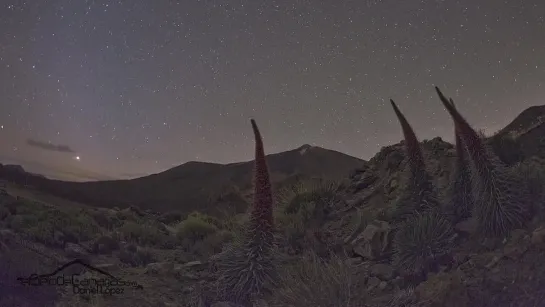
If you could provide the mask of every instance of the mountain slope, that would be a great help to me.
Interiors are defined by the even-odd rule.
[[[245,199],[250,193],[253,165],[253,161],[225,164],[206,163],[192,161],[157,174],[129,180],[122,180],[87,182],[68,182],[48,179],[11,167],[0,167],[0,177],[17,183],[30,185],[38,190],[74,201],[101,207],[125,207],[133,205],[146,209],[157,211],[179,210],[186,213],[197,209],[211,212],[225,210],[239,212],[245,210]],[[345,179],[350,171],[363,165],[365,161],[334,151],[308,145],[304,145],[296,149],[267,156],[273,184],[277,186],[283,182],[295,178],[314,178]]]
[[[522,112],[510,123],[489,139],[489,141],[495,150],[500,153],[499,155],[504,163],[511,164],[527,159],[533,156],[545,158],[545,105],[540,106],[533,106],[526,109]]]
[[[536,128],[541,125],[545,122],[545,104],[540,106],[533,106],[528,108],[523,111],[510,123],[505,127],[498,132],[498,134],[503,135],[509,135],[512,137],[516,137],[526,133]]]

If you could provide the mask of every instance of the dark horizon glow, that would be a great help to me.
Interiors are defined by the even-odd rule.
[[[290,150],[308,143],[368,160],[383,146],[402,140],[402,133],[389,103],[392,98],[407,118],[421,141],[439,136],[448,141],[453,139],[452,122],[432,87],[437,86],[456,103],[457,108],[473,126],[491,133],[502,128],[523,110],[533,105],[542,105],[545,94],[545,2],[536,0],[520,1],[469,0],[373,1],[293,1],[251,0],[161,1],[55,0],[46,2],[15,0],[0,7],[0,163],[14,163],[49,177],[73,180],[131,178],[159,172],[189,161],[226,163],[252,160],[254,143],[249,118],[255,118],[263,136],[266,154]]]

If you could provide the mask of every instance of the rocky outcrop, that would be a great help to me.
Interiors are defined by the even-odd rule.
[[[391,227],[387,222],[383,221],[375,220],[365,228],[365,230],[349,244],[353,247],[353,253],[368,260],[375,260],[380,258],[386,254],[391,241],[391,235],[390,237]]]

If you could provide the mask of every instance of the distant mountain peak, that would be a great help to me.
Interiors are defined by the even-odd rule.
[[[537,106],[532,106],[524,110],[510,123],[505,127],[496,134],[503,135],[507,135],[513,138],[516,138],[540,126],[545,123],[545,105],[535,105]]]
[[[316,146],[312,146],[308,144],[305,144],[296,149],[301,155],[302,155],[306,154],[309,150],[315,147]]]

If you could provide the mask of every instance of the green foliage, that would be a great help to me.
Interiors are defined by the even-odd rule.
[[[188,219],[190,217],[199,219],[206,222],[207,223],[213,225],[218,228],[220,228],[222,227],[222,223],[217,218],[197,211],[194,211],[188,215]]]
[[[275,291],[273,302],[273,306],[282,306],[291,307],[308,306],[319,307],[338,306],[357,307],[362,306],[366,299],[366,293],[362,288],[364,285],[364,277],[356,275],[353,269],[339,258],[335,256],[327,261],[320,259],[316,254],[312,253],[302,259],[292,266],[286,267],[281,277],[280,281],[281,287]]]
[[[207,236],[212,234],[218,231],[218,227],[210,222],[207,216],[203,215],[199,213],[192,213],[184,220],[177,225],[177,237],[181,240],[188,240],[193,243],[202,240]]]
[[[143,246],[158,246],[164,244],[164,242],[169,240],[169,234],[162,230],[154,224],[150,222],[137,223],[132,221],[126,221],[123,225],[119,230],[122,235],[124,240],[136,243]]]
[[[316,211],[311,213],[315,215],[327,213],[336,198],[336,193],[339,187],[338,182],[324,181],[316,181],[310,180],[308,181],[301,181],[292,186],[286,187],[279,191],[276,201],[276,207],[281,210],[285,214],[290,214],[300,212],[301,206],[304,206],[309,203],[313,203]]]
[[[91,240],[101,234],[100,228],[90,216],[83,211],[73,210],[61,210],[38,203],[32,202],[19,202],[16,215],[9,217],[8,222],[10,228],[27,236],[32,239],[50,246],[62,246],[66,242],[78,243],[78,242]]]
[[[328,214],[330,209],[335,204],[338,186],[337,182],[318,181],[304,181],[288,187],[283,188],[278,195],[275,210],[275,218],[283,234],[283,238],[286,244],[297,253],[302,252],[305,247],[305,235],[308,229],[317,228],[323,223],[324,217]]]
[[[420,214],[437,209],[440,205],[435,188],[433,185],[431,178],[427,172],[422,172],[421,176],[415,177],[409,176],[403,185],[403,189],[398,197],[390,206],[384,214],[386,219],[395,222],[401,222],[415,214]]]
[[[197,212],[193,212],[184,220],[177,225],[177,231],[176,236],[179,241],[183,250],[192,254],[200,256],[209,256],[220,252],[223,245],[227,242],[231,241],[233,237],[233,233],[228,230],[223,230],[220,228],[221,224],[216,218],[203,214]]]
[[[233,241],[234,235],[232,232],[224,230],[220,230],[207,236],[202,240],[196,242],[190,245],[186,242],[182,242],[182,246],[189,252],[194,255],[206,257],[220,253],[222,251],[222,247],[229,242]]]
[[[183,215],[181,212],[177,211],[171,211],[163,214],[159,217],[159,221],[165,224],[171,224],[179,222],[183,219]]]
[[[117,215],[113,214],[110,213],[109,210],[99,209],[99,210],[92,212],[91,215],[92,217],[98,225],[110,231],[123,225],[123,221],[118,218]]]
[[[431,266],[435,265],[435,260],[449,254],[454,243],[454,231],[448,219],[436,211],[432,211],[424,214],[417,214],[404,221],[397,230],[394,240],[394,259],[396,264],[400,270],[410,274],[415,274],[426,273]]]
[[[248,214],[244,213],[239,213],[241,214],[231,215],[225,214],[222,218],[223,223],[222,225],[222,229],[228,230],[234,233],[238,233],[242,232],[243,228],[243,224],[244,226],[248,221]]]
[[[117,220],[124,221],[128,221],[137,222],[139,221],[139,217],[132,211],[128,209],[122,209],[124,210],[119,210],[115,211],[115,216]]]
[[[283,234],[283,238],[288,245],[294,252],[298,253],[302,252],[305,247],[305,241],[304,241],[308,226],[312,217],[315,205],[311,202],[301,204],[298,208],[298,211],[288,214],[277,214],[277,221]]]

